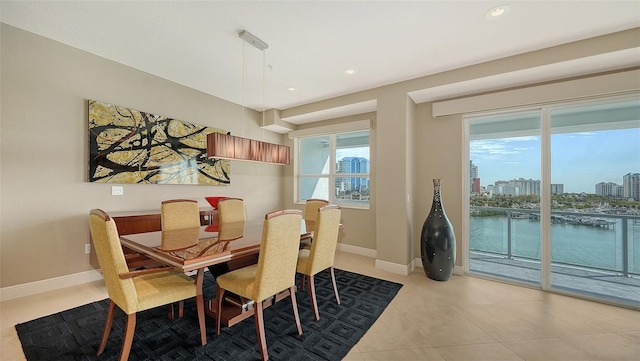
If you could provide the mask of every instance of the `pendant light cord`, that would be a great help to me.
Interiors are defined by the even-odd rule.
[[[242,60],[243,58],[242,67],[242,103],[241,108],[242,130],[242,137],[245,137],[245,115],[246,93],[246,65],[245,50],[246,46],[245,41],[243,41],[242,50]]]

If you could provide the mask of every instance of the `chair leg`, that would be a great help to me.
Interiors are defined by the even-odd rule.
[[[306,281],[306,277],[308,277],[304,274],[301,274],[301,289],[304,290]]]
[[[98,355],[102,354],[105,348],[111,329],[115,308],[115,304],[111,299],[109,306],[107,316],[105,323],[105,329],[104,327],[103,335],[100,346],[98,350],[97,355]]]
[[[294,317],[295,319],[298,332],[298,335],[302,335],[302,330],[298,311],[295,286],[291,286],[293,287],[290,287],[289,292],[291,299],[293,309]]]
[[[315,276],[312,275],[308,276],[309,282],[309,289],[308,291],[311,304],[314,315],[315,320],[319,320],[319,313],[317,304],[317,300],[315,290],[315,282],[314,277]]]
[[[217,303],[216,322],[216,335],[220,335],[221,324],[221,320],[222,308],[223,298],[225,291],[224,289],[219,286],[217,286],[216,299]]]
[[[184,309],[184,301],[179,301],[178,308],[178,318],[182,318],[183,317]]]
[[[171,303],[167,305],[168,307],[168,319],[173,319],[174,317],[174,310],[173,303]]]
[[[132,344],[136,323],[136,313],[127,315],[126,325],[120,357],[119,361],[124,361],[128,360],[129,355]]]
[[[264,325],[263,309],[263,305],[262,301],[258,302],[255,302],[254,307],[254,316],[256,329],[256,333],[258,340],[261,356],[263,361],[267,361],[269,357],[268,354],[266,340]]]
[[[330,267],[330,271],[333,288],[336,299],[337,304],[340,305],[340,300],[337,288],[337,284],[336,284],[334,268],[332,267]]]

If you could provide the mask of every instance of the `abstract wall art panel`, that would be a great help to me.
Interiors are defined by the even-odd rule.
[[[214,132],[227,133],[223,130],[193,124],[163,116],[151,114],[121,106],[89,100],[88,105],[89,160],[88,182],[120,183],[177,184],[212,185],[230,185],[229,170],[229,160],[209,159],[206,152],[207,134]]]

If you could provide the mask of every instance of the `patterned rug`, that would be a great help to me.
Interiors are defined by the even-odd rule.
[[[340,305],[336,304],[328,271],[316,275],[316,287],[320,316],[319,322],[314,320],[306,290],[300,290],[296,293],[303,334],[298,337],[289,297],[264,311],[267,344],[270,360],[341,360],[366,332],[396,295],[403,285],[337,269],[336,278],[341,301]],[[162,307],[138,313],[135,334],[129,360],[237,360],[260,360],[253,316],[230,328],[223,328],[221,334],[216,337],[214,320],[207,318],[207,345],[201,347],[195,302],[190,300],[185,302],[185,310],[183,319],[169,320],[166,315],[166,307]],[[104,353],[98,358],[96,353],[101,338],[108,307],[108,300],[103,300],[17,325],[16,328],[27,360],[118,360],[126,316],[121,310],[117,309],[111,333]],[[204,293],[207,300],[215,297],[215,282],[212,276],[206,271]]]

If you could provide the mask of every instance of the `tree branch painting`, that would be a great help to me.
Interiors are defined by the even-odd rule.
[[[119,183],[177,184],[222,185],[230,184],[229,171],[229,160],[207,159],[206,149],[207,134],[214,132],[226,133],[224,130],[197,125],[166,117],[143,112],[120,106],[89,100],[89,117],[88,122],[89,144],[89,161],[88,182]]]

